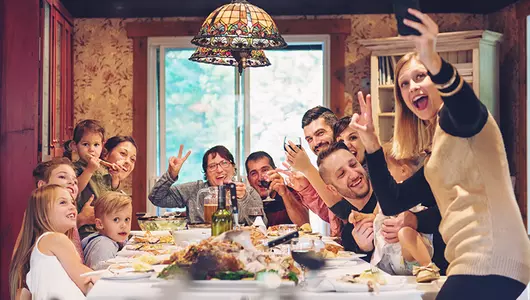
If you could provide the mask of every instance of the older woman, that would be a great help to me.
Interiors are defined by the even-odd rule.
[[[202,166],[206,181],[200,180],[181,184],[173,185],[177,180],[181,168],[191,152],[190,151],[182,158],[183,146],[181,144],[178,157],[170,157],[168,170],[156,183],[149,195],[150,201],[155,205],[161,207],[177,207],[181,208],[186,207],[188,219],[191,223],[204,223],[204,209],[203,204],[199,203],[197,195],[200,190],[209,187],[215,187],[232,181],[236,171],[235,164],[233,156],[227,148],[219,145],[210,149],[204,154],[203,159]],[[260,208],[263,212],[263,205],[260,196],[255,189],[240,182],[235,182],[239,211],[239,222],[250,224],[254,221],[249,216],[250,213],[249,208]]]

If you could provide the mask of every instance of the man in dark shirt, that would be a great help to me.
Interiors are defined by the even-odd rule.
[[[319,153],[317,163],[321,177],[331,192],[345,198],[330,209],[341,219],[346,220],[351,211],[354,210],[365,213],[373,213],[377,203],[376,199],[366,172],[362,166],[343,143],[337,143]],[[373,220],[364,219],[354,227],[352,224],[348,223],[343,230],[341,236],[343,244],[346,250],[367,254],[369,260],[374,248],[373,241],[374,237],[373,226]]]
[[[337,143],[320,153],[317,162],[320,174],[322,178],[332,192],[340,195],[345,199],[330,208],[340,219],[347,220],[351,210],[372,214],[378,202],[366,172],[353,155],[343,143]],[[408,211],[403,212],[383,226],[383,235],[388,243],[398,242],[397,233],[402,227],[410,227],[422,233],[433,234],[434,255],[433,260],[444,274],[448,264],[444,257],[445,245],[438,230],[441,218],[438,208],[433,201],[426,199],[425,205],[430,207],[428,209],[414,214]],[[344,248],[355,253],[367,253],[366,261],[370,260],[373,250],[373,220],[365,219],[355,227],[350,223],[346,224],[341,236]]]
[[[245,163],[249,183],[260,195],[263,201],[264,210],[268,220],[268,226],[283,224],[295,224],[299,226],[309,222],[309,217],[308,210],[301,202],[297,193],[285,185],[283,178],[276,170],[275,172],[276,167],[272,158],[269,154],[263,151],[258,151],[249,155]]]

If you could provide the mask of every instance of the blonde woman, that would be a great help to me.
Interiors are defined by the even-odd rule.
[[[447,280],[438,295],[437,299],[516,299],[523,291],[530,280],[530,245],[515,198],[509,175],[507,159],[501,133],[492,116],[452,65],[441,59],[435,49],[438,27],[430,17],[416,10],[409,9],[410,13],[417,17],[422,23],[405,20],[405,24],[418,30],[422,35],[407,37],[416,44],[417,53],[406,54],[396,65],[395,84],[396,114],[393,151],[397,158],[410,157],[423,152],[428,154],[424,167],[403,183],[397,184],[390,175],[373,126],[370,96],[358,95],[362,115],[355,114],[350,125],[358,131],[367,151],[367,159],[373,186],[383,212],[388,215],[396,214],[412,207],[421,202],[423,196],[429,193],[434,194],[442,217],[440,231],[447,245],[445,255],[449,263]],[[399,194],[397,200],[389,195]]]
[[[76,220],[77,212],[74,200],[67,189],[58,185],[47,185],[34,190],[29,200],[22,226],[20,243],[14,252],[9,272],[10,296],[12,300],[21,295],[15,295],[24,287],[28,287],[33,299],[39,300],[58,299],[85,299],[85,295],[88,291],[90,286],[95,280],[91,278],[87,279],[79,276],[83,273],[93,271],[83,264],[71,240],[72,233],[76,228]]]

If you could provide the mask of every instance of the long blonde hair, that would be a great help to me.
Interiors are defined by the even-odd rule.
[[[9,270],[9,282],[11,299],[15,299],[16,294],[18,289],[22,288],[27,286],[25,277],[30,268],[30,261],[31,253],[39,236],[46,232],[52,232],[56,231],[50,222],[49,215],[52,208],[57,197],[59,189],[65,189],[61,186],[52,184],[35,189],[29,199],[27,208],[23,219],[23,223],[20,232],[20,242],[13,255]],[[65,233],[71,239],[74,227]]]
[[[418,53],[410,52],[405,55],[396,63],[394,81],[395,113],[394,129],[392,155],[398,159],[422,156],[426,152],[430,152],[431,144],[435,128],[434,124],[430,122],[421,120],[408,108],[402,96],[400,85],[398,79],[402,68],[413,59],[419,61]]]

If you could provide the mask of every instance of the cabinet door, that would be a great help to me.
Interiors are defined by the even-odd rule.
[[[41,131],[40,135],[41,155],[41,160],[46,160],[52,157],[62,156],[63,152],[63,144],[71,138],[73,129],[73,99],[72,48],[73,32],[71,23],[63,17],[63,16],[55,6],[47,1],[43,1],[41,24],[42,28],[41,33],[42,44],[41,79],[41,98],[40,105]]]

